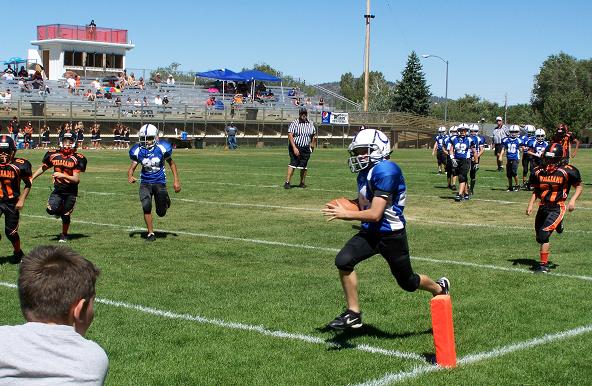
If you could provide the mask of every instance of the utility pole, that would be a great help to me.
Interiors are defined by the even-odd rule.
[[[507,93],[505,93],[504,106],[504,124],[507,124]]]
[[[365,52],[364,75],[364,105],[363,103],[364,112],[368,112],[369,94],[369,60],[370,38],[370,19],[372,19],[376,16],[370,14],[370,0],[366,0],[366,14],[364,15],[365,21],[366,30],[365,41]]]

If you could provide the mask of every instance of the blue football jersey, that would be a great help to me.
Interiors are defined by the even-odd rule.
[[[153,148],[147,149],[140,146],[140,144],[136,144],[130,149],[129,154],[131,160],[136,162],[142,166],[140,175],[142,183],[146,183],[153,184],[157,183],[166,185],[165,161],[172,156],[172,147],[167,141],[159,141]]]
[[[535,137],[528,142],[527,146],[530,151],[540,156],[541,156],[546,147],[549,145],[549,141],[543,140],[542,142],[538,142]]]
[[[372,232],[381,233],[386,233],[405,228],[405,219],[403,214],[406,198],[406,186],[403,174],[399,166],[394,162],[384,159],[371,168],[360,172],[357,177],[359,206],[362,211],[370,208],[372,200],[375,196],[382,197],[388,201],[383,216],[379,222],[361,222],[362,229]]]
[[[471,147],[474,147],[475,145],[473,141],[469,136],[461,137],[459,135],[451,137],[449,146],[452,150],[452,153],[455,159],[471,159]]]
[[[446,147],[446,141],[448,137],[448,135],[443,135],[439,134],[435,136],[434,139],[437,145],[437,150],[439,150],[439,151]]]
[[[506,156],[508,160],[520,160],[520,154],[519,150],[523,144],[521,140],[518,138],[507,137],[503,139],[502,144],[504,145],[506,152]]]
[[[478,152],[479,148],[485,144],[485,142],[486,142],[484,137],[476,135],[471,135],[470,137],[473,142],[474,146],[474,148],[471,148],[471,157]]]

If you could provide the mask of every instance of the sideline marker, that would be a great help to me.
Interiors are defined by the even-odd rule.
[[[456,355],[452,309],[452,303],[449,295],[437,295],[431,299],[430,304],[432,320],[432,326],[436,356],[436,363],[442,367],[452,368],[456,367]]]

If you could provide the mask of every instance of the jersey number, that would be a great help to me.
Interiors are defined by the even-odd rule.
[[[160,158],[156,157],[151,157],[153,158],[143,158],[142,163],[143,171],[147,173],[154,173],[159,171],[160,169]]]

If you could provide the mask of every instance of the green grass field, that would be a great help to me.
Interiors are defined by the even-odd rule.
[[[321,328],[343,310],[344,302],[334,263],[335,252],[356,232],[347,221],[326,222],[320,212],[323,204],[336,197],[356,195],[355,177],[346,166],[347,151],[340,149],[320,149],[312,155],[307,189],[282,189],[288,158],[285,149],[243,149],[233,152],[217,149],[176,151],[173,156],[179,167],[183,191],[171,195],[173,202],[167,217],[154,219],[159,238],[155,243],[145,243],[140,234],[144,227],[136,185],[127,184],[128,155],[125,151],[85,151],[90,166],[82,177],[79,200],[73,217],[71,246],[98,265],[102,271],[97,290],[96,318],[87,336],[104,347],[111,361],[107,385],[286,385],[405,384],[490,385],[497,384],[565,385],[590,384],[592,373],[589,350],[592,345],[591,295],[592,199],[592,151],[581,151],[575,161],[586,185],[575,212],[566,215],[564,234],[551,236],[551,261],[557,265],[548,276],[533,275],[529,269],[539,256],[533,229],[534,217],[523,214],[531,192],[507,193],[505,175],[494,171],[493,154],[485,153],[474,199],[456,204],[443,176],[437,176],[435,162],[427,150],[396,150],[392,158],[404,169],[409,195],[405,212],[414,269],[433,278],[446,276],[450,279],[459,367],[442,371],[425,360],[434,353],[428,293],[406,293],[398,287],[380,255],[357,266],[365,327],[350,333],[326,332]],[[41,244],[56,243],[61,223],[44,213],[50,188],[49,171],[37,180],[23,211],[20,232],[25,250]],[[0,324],[22,324],[16,291],[17,267],[6,264],[0,266]],[[20,151],[37,168],[44,152]],[[3,236],[0,255],[11,254],[10,244]]]

